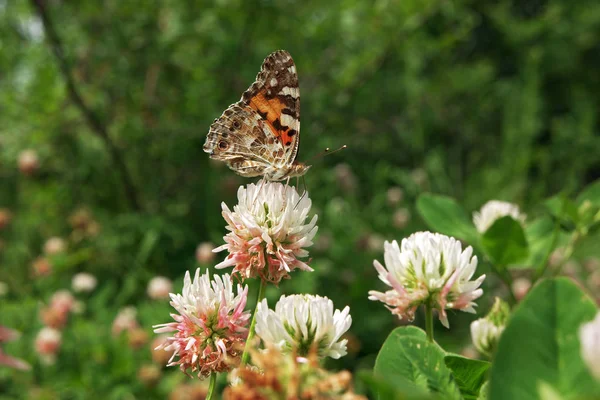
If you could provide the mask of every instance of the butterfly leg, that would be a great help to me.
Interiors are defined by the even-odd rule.
[[[295,206],[294,209],[296,209],[300,202],[307,194],[307,189],[304,175],[302,176],[301,176],[303,184],[303,192]],[[299,185],[299,181],[300,177],[297,177],[297,182],[296,187],[300,186]]]
[[[253,206],[255,206],[255,204],[258,198],[258,196],[260,192],[264,185],[266,179],[263,178],[260,182],[259,186],[253,201]]]

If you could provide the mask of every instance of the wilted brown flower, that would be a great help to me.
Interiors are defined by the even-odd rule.
[[[41,277],[49,275],[52,271],[52,266],[48,259],[44,257],[38,257],[33,261],[32,265],[33,275],[36,277]]]
[[[320,367],[316,349],[310,352],[308,357],[299,357],[293,353],[284,354],[272,347],[260,352],[256,350],[252,351],[253,366],[242,367],[233,371],[232,386],[227,388],[223,394],[223,400],[269,400],[273,399],[290,400],[315,400],[320,399],[343,400],[366,400],[366,397],[354,393],[352,387],[352,376],[350,372],[346,371],[335,373],[327,371]]]
[[[140,328],[135,328],[128,331],[128,342],[129,346],[133,349],[139,349],[147,343],[149,339],[149,335],[144,329]]]
[[[204,400],[208,392],[208,389],[205,383],[206,381],[200,381],[199,383],[189,384],[181,384],[175,387],[169,395],[169,400]]]
[[[0,230],[3,229],[9,225],[12,219],[12,214],[9,209],[4,208],[0,208]]]
[[[140,367],[138,371],[138,378],[145,386],[150,387],[155,386],[158,382],[161,376],[161,369],[157,366],[152,364],[148,364]]]

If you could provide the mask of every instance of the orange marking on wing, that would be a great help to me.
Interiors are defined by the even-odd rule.
[[[262,114],[266,114],[266,118],[267,122],[277,137],[284,137],[285,141],[290,139],[286,131],[290,129],[288,126],[286,130],[279,130],[274,127],[273,122],[280,118],[282,114],[282,110],[286,108],[286,105],[278,100],[277,98],[269,99],[266,98],[263,93],[259,93],[250,99],[250,106]]]

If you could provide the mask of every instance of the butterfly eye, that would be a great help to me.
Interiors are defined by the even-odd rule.
[[[218,147],[222,150],[224,150],[228,148],[229,146],[229,144],[225,141],[221,141],[218,143]]]

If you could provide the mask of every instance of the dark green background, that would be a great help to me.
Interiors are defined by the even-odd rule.
[[[0,0],[0,208],[9,208],[15,217],[9,227],[1,231],[0,280],[9,283],[11,293],[0,301],[0,323],[24,332],[21,340],[4,348],[34,364],[33,373],[21,373],[0,369],[0,387],[10,396],[27,397],[32,387],[42,387],[43,396],[60,393],[63,398],[162,398],[183,375],[174,370],[156,389],[145,389],[135,377],[139,366],[149,361],[149,351],[133,351],[110,336],[110,325],[120,306],[138,305],[140,322],[150,330],[153,324],[169,321],[169,305],[148,300],[145,291],[148,280],[158,274],[174,278],[178,291],[184,271],[196,268],[195,247],[205,240],[221,245],[225,224],[220,214],[220,202],[233,206],[237,187],[250,181],[211,161],[201,149],[211,122],[251,84],[265,56],[277,49],[287,49],[296,61],[302,99],[300,160],[304,162],[327,147],[349,146],[347,150],[315,161],[305,180],[319,218],[318,244],[311,252],[313,273],[296,273],[277,290],[271,287],[267,293],[272,302],[282,293],[309,292],[329,296],[339,309],[349,304],[353,318],[354,352],[330,365],[334,368],[370,368],[381,344],[397,321],[380,303],[367,301],[368,289],[384,290],[371,263],[376,258],[382,261],[382,239],[400,239],[426,227],[413,209],[416,196],[427,191],[454,196],[470,213],[492,198],[517,202],[532,216],[543,199],[560,191],[573,193],[600,176],[599,106],[600,90],[600,3],[593,1],[477,1],[473,0],[305,1],[42,1],[63,50],[61,56],[90,114],[86,117],[74,102],[33,2]],[[63,348],[56,367],[41,367],[31,345],[41,324],[36,313],[55,290],[69,287],[72,274],[79,271],[90,271],[100,279],[99,287],[86,302],[86,314],[73,318],[64,332]],[[29,268],[49,236],[71,237],[68,215],[84,206],[102,227],[98,236],[71,244],[67,255],[54,260],[53,276],[33,281]],[[451,330],[437,326],[439,340],[457,350],[469,343],[467,314],[449,313]],[[17,168],[17,155],[25,148],[36,149],[41,165],[34,177],[25,177]],[[388,188],[401,187],[405,197],[399,205],[390,205],[385,196]],[[402,207],[412,215],[405,227],[394,226],[393,214]],[[484,283],[485,292],[494,294],[497,285],[492,278]],[[486,296],[479,307],[485,311],[492,300]],[[126,166],[120,170],[111,147]]]

